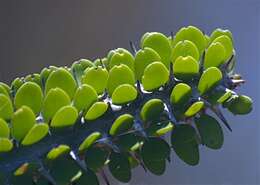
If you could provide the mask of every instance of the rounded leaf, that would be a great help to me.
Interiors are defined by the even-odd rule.
[[[160,56],[156,51],[151,48],[145,47],[144,49],[140,49],[136,54],[135,59],[135,72],[136,78],[137,80],[141,80],[145,69],[148,65],[152,63],[157,61],[161,61],[161,57]]]
[[[10,134],[10,129],[6,121],[0,118],[0,138],[9,138]]]
[[[149,47],[150,48],[154,49],[160,56],[162,61],[166,67],[167,68],[168,68],[171,61],[172,53],[172,48],[170,43],[167,37],[161,33],[155,32],[149,32],[151,33],[146,33],[141,40],[141,48]]]
[[[216,119],[208,115],[204,114],[199,117],[200,118],[195,118],[195,122],[198,129],[199,133],[201,137],[202,143],[206,145],[208,147],[212,149],[219,149],[222,147],[224,140],[223,132],[221,127]]]
[[[58,68],[58,69],[52,72],[51,73],[48,78],[46,82],[45,89],[45,94],[47,94],[51,89],[55,88],[59,88],[63,90],[68,94],[70,98],[73,98],[74,94],[76,90],[77,86],[76,82],[71,73],[69,73],[69,71],[63,68]]]
[[[142,84],[145,90],[149,91],[152,90],[156,89],[160,87],[166,83],[168,81],[169,77],[169,72],[167,68],[160,62],[154,62],[150,64],[145,68],[144,74],[142,78]]]
[[[84,84],[78,88],[75,94],[73,104],[74,102],[74,106],[78,109],[78,111],[84,110],[88,110],[94,102],[95,103],[98,99],[98,95],[94,88],[92,86],[85,84]]]
[[[66,93],[66,92],[59,88],[54,88],[56,89],[51,89],[46,96],[43,103],[42,113],[44,118],[46,122],[50,122],[49,121],[56,113],[61,107],[65,106],[70,104],[70,98]]]
[[[8,91],[8,95],[11,89],[10,86],[5,83],[1,82],[0,81],[0,86],[4,87],[6,91],[7,93]]]
[[[200,101],[196,101],[198,102],[193,103],[184,114],[185,116],[189,117],[193,116],[199,112],[204,106],[204,102]]]
[[[197,165],[199,162],[199,151],[198,144],[196,139],[197,137],[195,129],[191,126],[186,124],[181,124],[183,125],[176,125],[175,129],[173,131],[171,136],[171,140],[172,146],[175,152],[181,160],[190,165]]]
[[[80,153],[81,152],[88,149],[91,145],[93,145],[96,141],[102,137],[101,133],[99,132],[94,132],[92,133],[87,137],[86,138],[81,144],[79,148]]]
[[[198,84],[198,89],[200,93],[200,94],[204,94],[214,88],[222,79],[222,73],[218,68],[214,67],[209,67],[211,68],[206,69],[201,76],[201,77]]]
[[[5,152],[7,152],[11,151],[13,147],[13,143],[7,138],[0,138],[0,153]]]
[[[141,110],[141,118],[145,121],[149,121],[158,119],[161,114],[164,110],[164,105],[162,101],[163,100],[157,99],[152,99],[148,101],[143,105],[143,106]]]
[[[157,176],[163,175],[166,169],[166,161],[165,159],[157,161],[151,160],[144,158],[143,160],[145,165],[149,171],[155,175],[159,175]]]
[[[12,123],[11,130],[12,136],[19,141],[20,141],[26,136],[30,129],[34,126],[36,122],[36,118],[33,112],[30,108],[26,106],[23,106],[17,110],[14,114],[12,118],[11,125]]]
[[[186,104],[189,100],[191,96],[192,92],[192,90],[190,86],[184,83],[180,83],[176,85],[175,85],[171,93],[170,98],[171,103],[175,105],[182,105]]]
[[[54,160],[60,156],[66,154],[70,152],[70,147],[66,145],[59,145],[59,146],[54,148],[48,152],[47,157],[48,160]]]
[[[118,48],[114,50],[111,50],[108,54],[108,59],[109,69],[111,69],[115,66],[118,65],[123,64],[127,66],[133,71],[134,71],[134,58],[132,54],[127,50],[123,48]]]
[[[230,40],[234,40],[233,39],[232,33],[228,30],[226,30],[218,28],[216,29],[211,33],[210,38],[210,42],[214,41],[215,39],[219,37],[224,35],[230,38]]]
[[[108,108],[108,104],[104,102],[97,102],[93,104],[87,112],[85,116],[85,119],[90,121],[93,120],[94,120],[100,117],[106,112]]]
[[[110,129],[109,134],[113,136],[121,134],[127,131],[132,128],[134,119],[132,115],[128,114],[124,114],[120,116],[115,120]]]
[[[204,64],[204,69],[206,69],[210,67],[218,67],[225,62],[225,54],[226,52],[224,46],[219,42],[213,42],[208,48],[205,53]]]
[[[29,107],[33,110],[35,114],[38,114],[40,112],[42,104],[43,98],[43,94],[41,89],[39,85],[33,82],[26,82],[19,88],[15,96],[14,101],[15,107],[18,109],[24,105],[25,105]]]
[[[190,56],[185,57],[179,56],[181,57],[178,57],[173,65],[173,72],[176,78],[180,79],[181,80],[189,80],[198,75],[199,71],[199,64],[194,58]]]
[[[185,56],[190,56],[194,58],[197,62],[199,59],[200,55],[198,49],[194,43],[188,40],[182,40],[184,41],[180,41],[174,46],[172,54],[173,55],[172,58],[172,62],[174,63],[176,59],[180,56],[187,57]]]
[[[7,91],[6,87],[0,83],[0,94],[7,95],[5,96],[10,97],[9,92],[10,91]]]
[[[7,95],[0,94],[0,118],[3,118],[5,120],[10,120],[13,114],[13,108],[12,103],[9,97],[5,96]]]
[[[114,91],[119,85],[126,84],[134,85],[135,83],[135,79],[133,71],[127,66],[123,64],[122,64],[118,66],[115,66],[110,70],[108,79],[107,88],[109,94],[111,97]]]
[[[49,126],[46,124],[35,124],[30,130],[25,137],[22,142],[22,145],[26,146],[31,145],[38,142],[44,138],[48,133],[49,129]]]
[[[123,85],[119,85],[114,91],[112,95],[112,103],[116,105],[126,104],[136,99],[137,97],[137,90],[132,85],[126,84],[121,84]]]
[[[223,36],[220,36],[215,39],[214,39],[212,43],[214,43],[218,42],[222,44],[224,46],[225,50],[225,54],[224,61],[227,61],[233,54],[233,48],[234,50],[232,41],[228,36],[224,35],[221,35]]]
[[[95,89],[98,94],[103,94],[105,89],[107,85],[108,75],[108,71],[104,68],[100,66],[96,67],[94,67],[88,68],[86,69],[82,78],[82,82],[83,84],[87,84],[91,86]]]
[[[76,108],[72,106],[68,105],[68,106],[61,107],[56,113],[53,118],[51,122],[51,127],[53,127],[57,128],[70,126],[74,125],[78,117],[78,112]]]
[[[252,107],[252,101],[250,97],[244,95],[240,95],[232,99],[228,106],[228,110],[234,114],[237,114],[242,115],[247,114],[251,112],[253,108]]]
[[[177,43],[180,41],[188,40],[194,43],[197,47],[200,54],[200,56],[206,47],[206,42],[204,36],[204,34],[197,28],[193,26],[187,26],[189,27],[184,27],[182,28],[176,33],[174,42]]]

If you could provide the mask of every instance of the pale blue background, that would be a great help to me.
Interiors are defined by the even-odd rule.
[[[253,185],[260,184],[259,159],[260,155],[259,102],[260,72],[259,59],[259,25],[260,0],[254,0],[132,0],[72,0],[50,0],[28,1],[0,0],[0,78],[4,81],[9,81],[15,77],[38,71],[43,67],[49,65],[69,65],[75,60],[82,57],[88,58],[103,57],[111,48],[122,47],[128,48],[128,40],[137,41],[145,31],[160,31],[165,33],[176,32],[180,27],[192,24],[202,28],[207,34],[217,27],[228,28],[233,32],[237,54],[237,70],[247,81],[246,85],[241,88],[239,92],[249,94],[255,100],[254,110],[250,115],[241,117],[227,114],[234,131],[230,133],[225,131],[225,143],[223,148],[217,151],[201,148],[201,162],[197,167],[191,167],[186,165],[174,156],[174,163],[168,166],[167,173],[161,177],[157,177],[144,173],[140,168],[134,171],[131,185],[194,185]]]

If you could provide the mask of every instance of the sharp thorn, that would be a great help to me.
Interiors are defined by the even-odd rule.
[[[136,47],[132,41],[128,42],[130,43],[130,47],[133,53],[136,54],[137,52],[137,51]]]
[[[81,160],[79,156],[73,151],[71,151],[70,154],[71,157],[83,171],[87,172],[88,170],[85,162],[83,161],[85,160]]]

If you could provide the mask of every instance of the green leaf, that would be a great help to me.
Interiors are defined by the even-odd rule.
[[[35,114],[38,114],[40,111],[42,106],[43,98],[43,94],[41,89],[39,85],[33,82],[26,82],[20,87],[15,96],[14,103],[16,108],[18,109],[24,105],[25,105],[29,107],[33,110]]]
[[[54,148],[48,152],[47,157],[48,160],[54,160],[61,156],[61,155],[68,154],[70,151],[70,147],[66,145],[59,145],[59,146]]]
[[[0,94],[0,118],[3,118],[5,120],[10,120],[13,114],[13,108],[11,100],[6,95]]]
[[[106,161],[107,161],[109,153],[106,149],[102,148],[94,147],[96,146],[91,146],[86,152],[85,157],[85,161],[88,167],[89,168],[95,172],[96,172],[104,166]]]
[[[7,95],[5,96],[10,97],[9,92],[10,91],[7,91],[6,87],[0,83],[0,94]]]
[[[134,119],[132,115],[128,114],[124,114],[120,116],[113,122],[113,123],[110,129],[109,134],[113,136],[121,134],[127,131],[132,128]]]
[[[156,51],[151,48],[145,47],[144,49],[140,49],[136,54],[135,59],[135,72],[136,78],[137,80],[141,80],[145,69],[148,65],[152,63],[158,61],[156,62],[161,61],[161,57],[160,56]]]
[[[166,161],[165,159],[157,161],[152,160],[148,159],[144,158],[146,159],[143,159],[145,165],[149,171],[155,175],[159,175],[157,176],[163,175],[166,169]]]
[[[242,115],[247,114],[251,112],[253,108],[252,105],[252,101],[250,97],[243,95],[239,95],[232,99],[228,106],[228,110],[234,114],[237,115],[235,114]]]
[[[40,141],[41,140],[47,135],[49,130],[49,126],[46,124],[35,124],[29,131],[26,135],[22,142],[22,145],[26,146],[34,144]]]
[[[146,47],[152,48],[153,49],[160,55],[161,59],[161,60],[164,64],[166,68],[168,68],[170,64],[172,55],[172,48],[170,43],[167,37],[161,33],[155,32],[149,32],[151,33],[147,33],[142,37],[141,42],[141,48],[143,49]]]
[[[11,125],[11,132],[13,137],[19,141],[20,141],[26,136],[30,129],[34,126],[36,122],[36,118],[33,112],[30,108],[26,106],[23,106],[17,110],[14,114],[12,118]]]
[[[82,82],[83,84],[87,84],[91,86],[95,89],[98,94],[103,94],[105,89],[107,85],[108,75],[108,71],[104,68],[100,66],[96,67],[94,67],[88,68],[86,69],[82,78]]]
[[[170,157],[170,147],[166,141],[164,139],[158,138],[154,137],[156,138],[150,138],[144,142],[144,143],[141,149],[141,154],[142,158],[146,159],[150,161],[160,161],[169,157]]]
[[[184,41],[180,41],[174,46],[172,54],[173,55],[172,58],[172,62],[174,63],[176,59],[180,56],[187,57],[185,56],[190,56],[194,58],[197,61],[199,61],[200,54],[198,50],[198,49],[194,43],[188,40],[182,40]]]
[[[204,36],[204,34],[197,28],[193,26],[187,26],[189,27],[184,27],[182,28],[176,33],[174,43],[178,43],[180,41],[188,40],[194,43],[197,46],[200,56],[206,47],[206,42]]]
[[[218,42],[222,44],[224,46],[225,50],[225,54],[224,61],[227,61],[233,54],[233,45],[232,41],[228,36],[224,35],[220,36],[215,39],[214,39],[212,43],[214,43]]]
[[[172,146],[175,152],[181,160],[190,165],[197,165],[199,162],[199,151],[198,144],[196,139],[197,137],[195,129],[191,126],[186,124],[181,124],[183,125],[176,125],[176,126],[172,133],[171,138]]]
[[[152,99],[148,101],[143,105],[143,106],[141,110],[141,118],[145,121],[149,121],[158,119],[161,114],[164,110],[164,105],[162,101],[163,100],[157,99]]]
[[[0,153],[5,152],[7,152],[11,151],[13,147],[13,143],[7,138],[0,138]]]
[[[204,94],[214,88],[222,79],[222,73],[218,68],[214,67],[209,67],[211,68],[206,69],[201,76],[201,77],[198,84],[198,89],[201,95]]]
[[[131,180],[131,169],[130,164],[128,160],[127,156],[121,153],[115,153],[113,152],[110,156],[110,161],[108,165],[110,171],[113,176],[114,177],[121,182],[127,183],[128,182]]]
[[[98,99],[98,95],[94,88],[92,86],[85,84],[84,84],[78,88],[75,94],[73,103],[74,105],[78,110],[79,111],[84,110],[88,110],[94,102],[95,103]]]
[[[225,47],[219,42],[213,42],[208,48],[205,53],[204,65],[204,69],[206,69],[210,67],[218,67],[224,63],[225,61],[225,53],[226,55]]]
[[[145,68],[144,74],[142,78],[142,84],[144,88],[146,91],[150,91],[156,89],[160,87],[166,83],[168,83],[167,82],[169,78],[169,72],[167,68],[160,62],[154,62],[150,64]]]
[[[199,112],[204,106],[204,102],[200,101],[196,101],[198,102],[193,103],[184,114],[185,116],[189,117],[193,116]]]
[[[91,145],[93,145],[96,141],[102,137],[101,133],[99,132],[94,132],[92,133],[87,137],[86,138],[81,144],[79,148],[80,153],[81,152],[88,149]]]
[[[120,85],[125,84],[129,84],[134,86],[135,82],[135,79],[133,71],[127,66],[123,64],[122,64],[118,66],[115,66],[110,70],[108,79],[107,88],[109,94],[111,97],[113,93],[116,88]]]
[[[61,107],[56,113],[53,118],[51,122],[51,127],[58,128],[72,126],[75,124],[78,117],[78,112],[76,108],[72,106],[68,105],[68,106]]]
[[[73,98],[74,94],[76,90],[77,86],[76,82],[71,74],[64,68],[58,68],[58,69],[52,72],[51,73],[48,78],[46,82],[45,89],[45,94],[47,94],[51,89],[55,88],[59,88],[63,90],[68,94],[70,98]]]
[[[180,83],[176,85],[175,85],[171,93],[170,98],[171,103],[175,105],[182,105],[186,104],[189,100],[191,96],[192,92],[192,90],[190,86],[184,83]]]
[[[85,116],[85,119],[90,121],[93,120],[94,120],[100,117],[106,112],[108,108],[108,104],[104,102],[97,102],[93,104],[88,111]]]
[[[190,80],[194,77],[198,75],[199,71],[199,64],[195,59],[190,56],[184,57],[181,56],[177,58],[173,66],[173,70],[175,77],[181,80]]]
[[[7,83],[0,82],[0,86],[4,87],[7,93],[9,94],[9,93],[11,89],[9,86],[10,85],[5,84]]]
[[[97,177],[95,173],[90,170],[89,170],[86,172],[79,171],[76,177],[74,177],[71,181],[72,184],[81,185],[99,185],[99,182]]]
[[[118,48],[114,50],[111,50],[108,54],[108,59],[109,69],[111,69],[115,66],[118,65],[123,64],[127,66],[133,71],[134,71],[134,58],[132,54],[127,50],[123,48]]]
[[[118,141],[116,141],[121,150],[128,152],[129,151],[134,151],[138,150],[141,145],[142,141],[142,138],[137,136],[133,134],[125,134],[127,135],[123,135],[119,136],[119,137]]]
[[[116,105],[127,104],[127,103],[131,102],[137,98],[137,92],[136,88],[131,85],[127,84],[121,84],[123,85],[119,85],[114,91],[112,95],[112,103]],[[126,95],[127,93],[127,97]]]
[[[150,136],[154,136],[158,137],[162,136],[166,134],[174,129],[174,125],[170,122],[166,121],[162,122],[160,122],[156,124],[151,125],[148,129],[147,131]]]
[[[56,89],[51,89],[46,96],[43,103],[42,112],[44,118],[46,122],[49,122],[50,118],[51,120],[52,118],[61,107],[65,106],[70,104],[70,98],[66,93],[66,92],[59,88],[54,88]]]
[[[21,87],[24,82],[23,79],[19,78],[17,78],[13,80],[11,84],[11,88],[14,92],[15,94],[20,87]]]
[[[210,42],[212,42],[217,38],[224,35],[230,38],[231,42],[233,39],[232,33],[228,30],[226,30],[218,28],[216,29],[211,33],[210,38]]]
[[[204,144],[208,147],[212,149],[219,149],[222,147],[224,140],[223,132],[217,120],[209,115],[204,114],[199,117],[200,118],[195,118],[195,122],[200,134],[203,145]]]
[[[9,138],[10,134],[10,129],[6,121],[0,118],[0,138]]]

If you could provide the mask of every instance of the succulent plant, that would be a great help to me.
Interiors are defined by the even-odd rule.
[[[235,53],[231,31],[216,29],[209,37],[192,25],[179,30],[176,34],[168,37],[161,33],[153,32],[144,34],[140,42],[140,48],[137,52],[135,45],[131,44],[132,52],[122,48],[111,50],[105,58],[97,59],[93,62],[86,59],[82,59],[73,63],[70,67],[58,67],[52,66],[45,68],[39,73],[15,79],[10,85],[0,82],[0,184],[9,185],[33,184],[38,185],[98,185],[100,176],[109,184],[104,167],[107,166],[113,177],[122,182],[130,182],[132,169],[140,164],[145,170],[157,175],[161,175],[165,172],[167,163],[171,162],[171,153],[172,149],[178,157],[188,165],[197,165],[199,161],[199,145],[212,149],[218,149],[222,147],[224,139],[222,124],[231,132],[231,128],[221,111],[225,109],[236,115],[248,114],[252,109],[252,100],[248,97],[237,93],[236,88],[245,82],[242,77],[234,73],[235,59]],[[171,135],[170,144],[166,140],[167,135]]]

